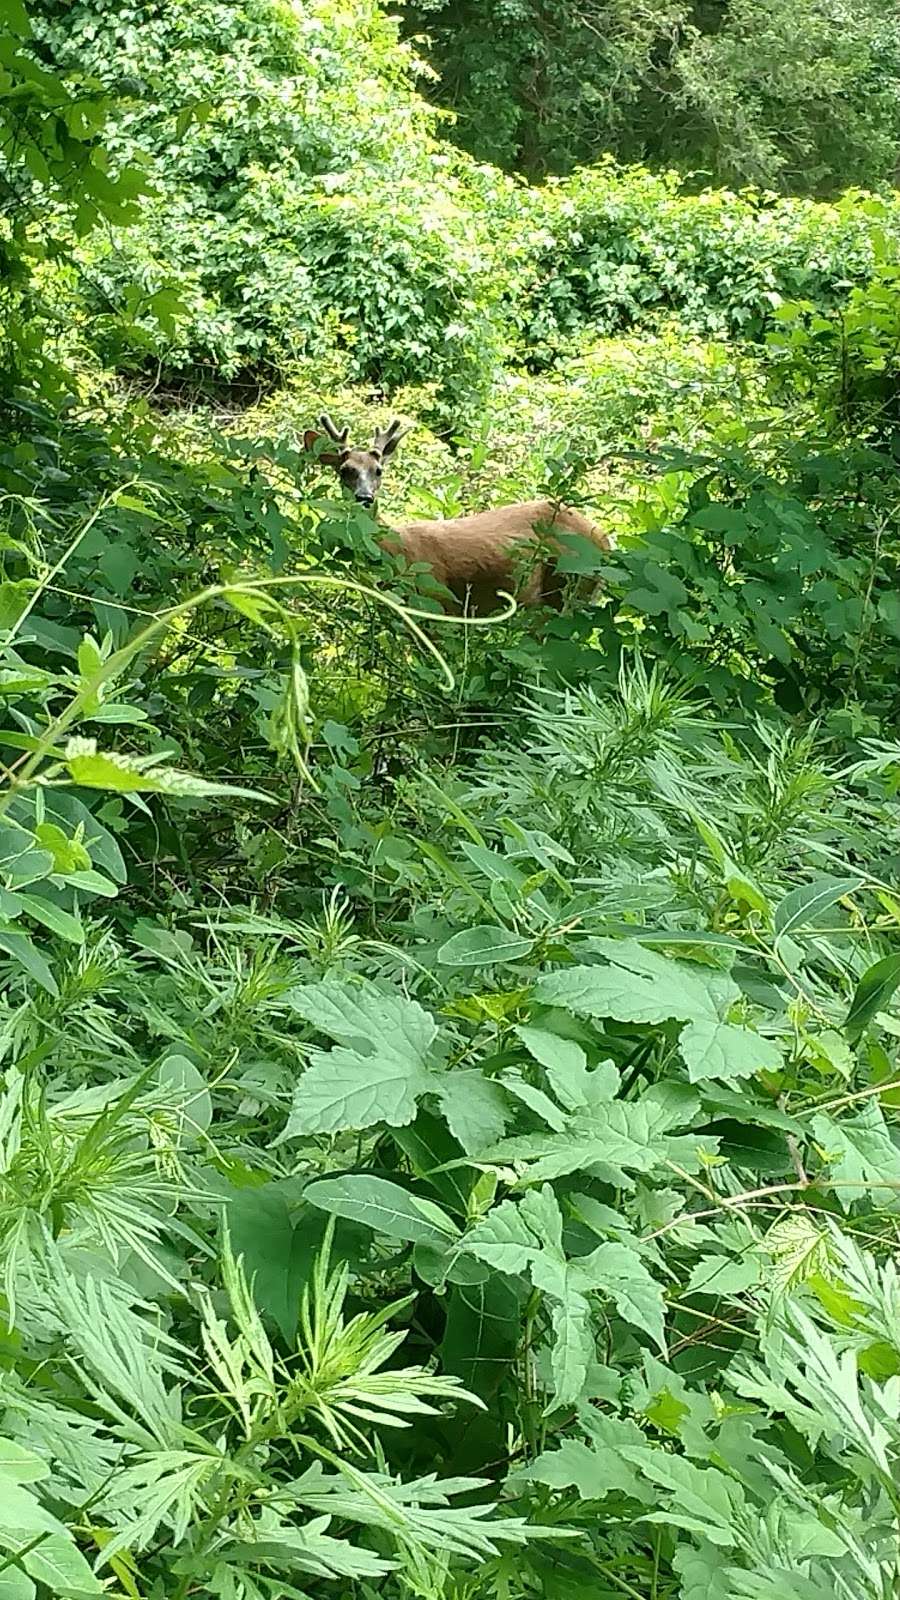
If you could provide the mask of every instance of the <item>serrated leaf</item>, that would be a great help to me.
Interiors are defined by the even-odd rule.
[[[587,1056],[578,1043],[543,1029],[531,1026],[519,1026],[514,1030],[529,1052],[544,1068],[554,1092],[567,1111],[572,1112],[577,1108],[613,1100],[619,1085],[619,1075],[612,1062],[606,1062],[592,1072],[588,1067]]]
[[[497,925],[484,924],[465,929],[452,936],[438,949],[437,958],[442,965],[460,967],[482,967],[497,963],[519,961],[530,953],[534,942],[532,938],[523,937]]]
[[[635,1249],[621,1241],[609,1241],[600,1245],[587,1256],[572,1263],[571,1270],[574,1280],[586,1290],[599,1290],[611,1299],[623,1320],[647,1333],[660,1350],[665,1352],[664,1303],[662,1290]]]
[[[624,1446],[621,1453],[650,1481],[671,1494],[672,1498],[666,1508],[644,1516],[645,1521],[664,1523],[703,1535],[713,1543],[722,1547],[741,1546],[741,1532],[746,1514],[746,1497],[742,1488],[736,1481],[713,1468],[701,1469],[686,1459],[658,1449]]]
[[[828,1259],[828,1236],[807,1211],[797,1208],[770,1228],[765,1236],[765,1247],[772,1257],[771,1283],[776,1293],[783,1293],[825,1269]]]
[[[762,1277],[762,1265],[757,1257],[747,1255],[736,1257],[709,1254],[702,1257],[694,1265],[683,1291],[684,1295],[701,1294],[711,1296],[725,1296],[739,1294],[759,1285]]]
[[[672,981],[662,986],[646,978],[634,975],[618,967],[597,965],[575,967],[542,976],[535,986],[535,998],[543,1004],[562,1006],[580,1015],[596,1019],[612,1018],[619,1021],[658,1024],[674,1019],[687,1021],[693,1014],[695,1008],[681,993],[677,983]]]
[[[341,1177],[314,1181],[304,1190],[304,1199],[328,1213],[362,1224],[381,1234],[412,1243],[424,1242],[443,1247],[459,1238],[459,1229],[450,1217],[432,1201],[412,1194],[397,1184],[370,1174],[348,1174]]]
[[[503,1137],[510,1114],[508,1099],[500,1083],[487,1077],[478,1069],[450,1071],[442,1076],[437,1087],[437,1094],[450,1131],[468,1155],[480,1154]]]
[[[690,1080],[694,1082],[715,1078],[729,1082],[763,1071],[779,1071],[783,1066],[783,1055],[777,1045],[750,1029],[712,1019],[703,1018],[688,1023],[679,1036],[679,1050],[687,1067]]]
[[[593,1173],[605,1181],[627,1189],[633,1188],[632,1173],[645,1173],[664,1163],[669,1153],[666,1136],[672,1122],[666,1111],[655,1102],[645,1099],[635,1102],[611,1101],[609,1105],[593,1107],[589,1116],[576,1111],[560,1133],[526,1135],[506,1140],[489,1152],[493,1160],[526,1162],[530,1181],[546,1181],[579,1172]]]
[[[371,983],[354,985],[327,980],[290,991],[286,998],[292,1008],[333,1038],[347,1041],[329,1052],[312,1050],[309,1064],[295,1089],[290,1117],[281,1139],[303,1134],[365,1129],[382,1121],[396,1127],[411,1122],[416,1114],[418,1096],[439,1089],[441,1079],[428,1062],[428,1054],[437,1032],[433,1018],[416,1003]]]
[[[876,1202],[886,1207],[895,1207],[900,1199],[900,1151],[892,1139],[880,1108],[871,1099],[854,1116],[835,1119],[825,1113],[819,1113],[812,1120],[812,1131],[829,1164],[837,1198],[845,1210],[856,1201]],[[891,1187],[887,1187],[878,1180],[887,1180]]]
[[[592,1423],[590,1443],[574,1438],[566,1439],[559,1448],[544,1451],[526,1468],[514,1475],[516,1482],[537,1482],[556,1489],[575,1488],[583,1500],[601,1500],[611,1493],[622,1493],[638,1499],[645,1497],[635,1469],[626,1462],[622,1453],[622,1446],[640,1446],[645,1442],[640,1428],[632,1421],[608,1416],[598,1412]]]

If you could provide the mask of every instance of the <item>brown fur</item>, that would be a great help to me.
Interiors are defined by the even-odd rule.
[[[609,549],[608,539],[580,513],[545,499],[502,507],[455,519],[415,522],[398,526],[379,541],[389,554],[402,554],[407,562],[430,566],[438,582],[452,593],[459,609],[466,608],[481,615],[500,609],[504,604],[501,593],[513,594],[520,606],[558,603],[561,584],[552,559],[538,556],[522,570],[514,547],[532,542],[560,548],[553,531],[577,533],[604,549]]]
[[[544,499],[510,505],[460,518],[407,523],[388,530],[379,542],[387,554],[402,555],[409,564],[429,566],[439,584],[453,595],[452,609],[484,615],[503,608],[502,594],[512,594],[520,606],[559,603],[563,584],[552,555],[563,548],[554,533],[577,533],[605,551],[610,548],[608,539],[588,519],[576,511]],[[318,453],[318,460],[336,469],[345,490],[366,506],[374,505],[384,462],[388,460],[402,435],[396,421],[383,433],[377,434],[370,451],[351,449],[347,443],[348,428],[339,431],[326,414],[320,422],[339,450]],[[516,545],[542,544],[549,553],[528,558],[523,548],[517,560]],[[303,436],[306,448],[311,451],[322,436],[312,429]]]

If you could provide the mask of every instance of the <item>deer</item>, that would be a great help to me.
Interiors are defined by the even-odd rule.
[[[441,600],[446,611],[487,615],[504,607],[503,596],[513,596],[520,607],[561,605],[563,582],[553,559],[563,550],[557,535],[572,533],[588,539],[601,550],[611,549],[608,538],[581,513],[548,499],[537,499],[451,519],[415,521],[388,527],[378,542],[387,555],[402,556],[407,563],[427,566],[449,598]],[[368,510],[375,510],[384,467],[409,429],[397,418],[384,431],[377,431],[368,450],[350,447],[348,425],[338,430],[327,412],[320,415],[318,429],[307,430],[303,435],[304,448],[311,453],[326,435],[336,448],[319,451],[317,460],[337,472],[343,491]],[[545,556],[535,549],[529,561],[527,548],[539,542],[549,553]]]

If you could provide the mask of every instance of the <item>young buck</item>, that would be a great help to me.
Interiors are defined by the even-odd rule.
[[[410,522],[389,528],[379,542],[386,552],[429,567],[438,583],[454,597],[452,608],[483,615],[502,608],[501,593],[514,594],[520,606],[559,605],[563,585],[553,557],[563,548],[555,535],[573,533],[588,539],[600,549],[610,549],[608,539],[578,512],[546,499],[519,503],[453,519]],[[375,505],[385,465],[405,433],[398,419],[376,435],[369,450],[350,448],[348,427],[338,430],[327,414],[321,415],[320,426],[337,448],[322,452],[317,459],[336,470],[344,490],[367,508]],[[304,434],[304,447],[311,451],[323,434],[313,429]],[[540,542],[550,553],[543,557],[536,549],[529,560],[527,547]]]

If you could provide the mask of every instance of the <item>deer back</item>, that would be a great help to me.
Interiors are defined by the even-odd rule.
[[[554,570],[552,551],[561,549],[553,533],[574,532],[593,541],[600,549],[609,549],[608,539],[582,514],[546,499],[511,505],[455,519],[411,522],[394,527],[379,542],[390,554],[402,554],[408,563],[428,565],[438,582],[453,594],[456,605],[482,615],[502,607],[501,593],[514,594],[520,607],[558,602],[562,583]],[[529,558],[516,547],[539,541],[550,547],[550,556]]]

